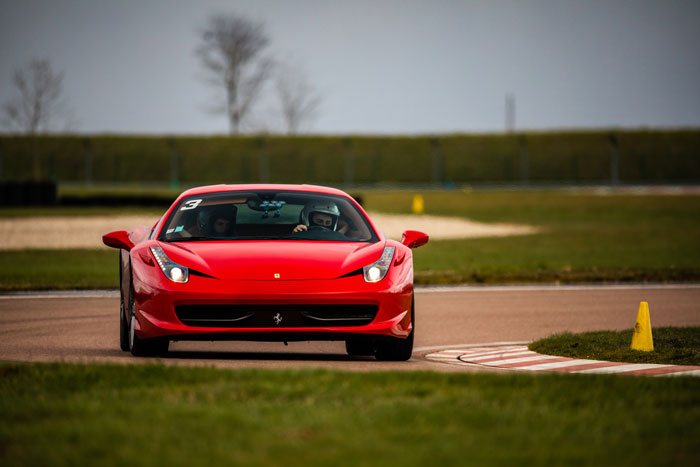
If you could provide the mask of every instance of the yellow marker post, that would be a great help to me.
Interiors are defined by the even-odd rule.
[[[422,196],[418,194],[417,194],[413,196],[412,208],[412,212],[415,214],[423,214],[424,210],[424,201]]]
[[[633,350],[648,351],[653,351],[653,343],[652,332],[650,322],[650,316],[648,304],[647,302],[641,302],[639,308],[630,348]]]

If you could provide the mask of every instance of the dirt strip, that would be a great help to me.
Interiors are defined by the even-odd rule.
[[[54,217],[39,217],[0,219],[0,236],[3,240],[0,250],[43,249],[94,249],[105,248],[101,240],[103,234],[115,230],[129,230],[138,225],[153,226],[158,219],[151,216],[105,216],[83,217]],[[531,226],[507,224],[489,224],[472,221],[460,218],[423,215],[399,215],[372,213],[371,218],[388,237],[400,240],[403,231],[410,229],[427,232],[432,239],[448,239],[535,234],[538,230]]]

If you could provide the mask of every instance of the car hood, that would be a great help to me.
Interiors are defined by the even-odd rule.
[[[357,270],[379,259],[385,242],[367,243],[343,242],[276,241],[209,241],[207,242],[175,242],[171,243],[159,242],[169,258],[173,261],[210,276],[220,279],[253,280],[315,280],[334,279]]]

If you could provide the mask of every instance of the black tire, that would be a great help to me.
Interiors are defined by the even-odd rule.
[[[385,340],[381,340],[377,342],[375,354],[376,359],[382,361],[406,361],[410,359],[412,354],[415,330],[415,310],[414,301],[412,298],[411,316],[412,330],[409,336],[405,339],[393,338]]]
[[[370,356],[374,355],[374,344],[371,339],[361,338],[354,338],[345,340],[347,354],[351,356]]]
[[[129,322],[128,337],[129,349],[132,355],[137,357],[154,356],[158,356],[167,354],[169,343],[168,339],[140,339],[135,333],[135,306],[133,285],[130,281],[129,304]]]

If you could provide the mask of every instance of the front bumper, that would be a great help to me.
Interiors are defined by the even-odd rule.
[[[147,267],[141,274],[134,270],[135,313],[136,317],[135,330],[139,338],[165,338],[171,340],[254,340],[277,341],[318,340],[341,340],[361,335],[383,337],[407,338],[412,329],[411,310],[413,287],[411,277],[398,277],[390,275],[378,283],[366,283],[360,275],[331,280],[267,281],[220,280],[191,275],[188,283],[182,284],[169,281],[159,272]],[[280,322],[270,315],[269,324],[261,316],[254,320],[255,326],[228,327],[184,324],[177,316],[176,307],[189,306],[227,305],[242,309],[248,305],[251,309],[272,308],[278,310]],[[302,313],[305,305],[321,309],[321,305],[340,306],[376,307],[376,314],[369,324],[349,325],[346,321],[339,325],[314,323],[311,327],[298,325],[305,322],[294,314]]]

